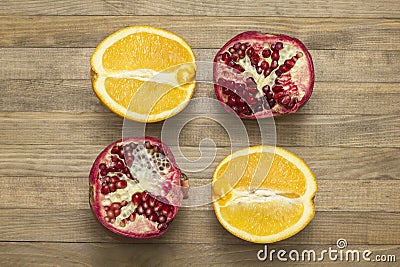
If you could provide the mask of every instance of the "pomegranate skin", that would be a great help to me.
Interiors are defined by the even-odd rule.
[[[119,235],[130,238],[154,238],[160,236],[166,232],[170,224],[176,215],[183,197],[180,185],[181,171],[177,165],[171,151],[167,145],[152,137],[146,136],[140,137],[128,138],[116,141],[107,146],[98,156],[94,162],[89,175],[89,203],[92,211],[100,223],[109,230]],[[125,174],[118,174],[120,181],[127,181],[127,183],[120,182],[119,185],[126,185],[126,188],[121,189],[124,193],[128,187],[133,185],[133,190],[127,199],[123,199],[120,203],[124,203],[128,208],[131,204],[131,212],[137,207],[132,200],[132,194],[139,192],[140,194],[152,199],[152,206],[155,202],[162,207],[168,206],[169,214],[158,214],[166,221],[161,225],[151,220],[157,217],[157,213],[153,211],[152,216],[140,215],[134,212],[134,216],[129,215],[133,213],[128,213],[124,221],[119,224],[113,224],[106,220],[108,215],[103,204],[112,193],[103,194],[102,187],[104,183],[101,173],[101,165],[115,166],[111,158],[111,152],[114,147],[132,143],[143,144],[148,143],[152,146],[156,146],[162,150],[162,154],[167,158],[170,165],[169,170],[160,180],[160,184],[168,184],[167,189],[164,188],[165,195],[161,196],[153,196],[140,186],[140,181],[135,180],[134,173],[130,175],[134,178],[122,180]],[[124,208],[120,205],[112,204],[111,206],[120,207],[118,214]],[[119,216],[114,211],[115,219]],[[129,218],[134,218],[133,222],[129,221]],[[133,161],[132,167],[138,162]],[[118,171],[112,173],[115,177]]]
[[[314,68],[312,58],[309,52],[303,43],[299,39],[282,34],[271,34],[254,31],[249,31],[238,34],[230,40],[219,50],[214,59],[214,66],[213,70],[214,80],[214,87],[216,96],[226,111],[232,113],[237,114],[240,118],[249,119],[276,117],[288,114],[294,113],[308,101],[311,96],[314,85]],[[225,64],[232,68],[240,69],[241,71],[234,71],[230,71],[230,76],[227,80],[244,83],[244,79],[251,77],[258,81],[257,77],[262,77],[262,80],[269,80],[261,75],[267,72],[272,74],[267,74],[271,82],[264,82],[272,88],[274,84],[275,78],[279,78],[276,74],[279,68],[283,66],[285,61],[296,55],[296,52],[300,52],[301,60],[300,66],[284,73],[280,78],[284,78],[287,74],[291,75],[290,79],[297,88],[296,102],[288,108],[277,102],[272,106],[268,104],[268,107],[256,108],[251,107],[254,112],[246,114],[239,112],[229,104],[220,84],[217,83],[221,77],[226,78],[222,73],[226,68]],[[245,53],[252,63],[254,71],[248,76],[249,65],[243,67],[240,62],[235,61],[232,67],[232,60],[228,65],[224,60],[228,57],[234,54],[231,49],[238,43],[252,45],[246,49]],[[272,62],[272,58],[276,59],[277,53],[274,54],[270,46],[280,42],[278,53],[278,65],[275,69],[271,69]],[[279,50],[283,52],[281,44],[283,44],[283,48],[293,48],[289,57],[279,59]],[[256,61],[253,63],[247,49],[252,48],[251,55],[256,54]],[[269,70],[265,71],[261,69],[261,74],[256,71],[260,70],[261,66],[269,66]],[[268,57],[267,64],[263,60],[264,55]],[[252,103],[248,99],[244,99],[246,103]],[[270,50],[269,52],[263,50]]]

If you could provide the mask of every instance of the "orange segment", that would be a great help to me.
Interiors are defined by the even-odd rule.
[[[307,165],[298,157],[285,149],[265,146],[259,146],[237,151],[225,158],[216,169],[213,176],[213,205],[217,218],[224,227],[233,234],[245,240],[258,243],[272,243],[290,237],[304,228],[314,216],[314,206],[313,201],[317,188],[315,176]]]
[[[91,58],[92,78],[93,89],[101,101],[111,110],[121,116],[141,122],[154,122],[163,120],[182,111],[189,101],[193,94],[195,86],[195,74],[196,68],[194,55],[189,45],[180,37],[170,32],[157,28],[145,26],[135,26],[122,29],[103,40],[96,49]]]

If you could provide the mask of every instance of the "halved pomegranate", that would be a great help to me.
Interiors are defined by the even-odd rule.
[[[240,118],[263,118],[296,112],[310,97],[313,89],[314,81],[314,72],[312,58],[305,46],[298,39],[283,35],[266,34],[253,31],[241,33],[226,43],[214,58],[214,86],[217,98],[229,112],[235,111]]]
[[[136,238],[147,238],[160,236],[164,233],[177,213],[183,197],[181,189],[181,173],[168,146],[153,137],[141,137],[139,138],[129,138],[112,143],[102,151],[93,164],[89,177],[90,193],[90,204],[93,211],[100,223],[111,231],[124,236]]]

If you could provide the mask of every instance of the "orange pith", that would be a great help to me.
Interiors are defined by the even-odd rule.
[[[289,237],[295,234],[305,227],[312,218],[314,214],[313,198],[317,188],[316,180],[312,172],[304,162],[293,154],[281,148],[276,148],[259,146],[236,152],[224,159],[217,168],[213,177],[213,206],[218,219],[225,228],[233,234],[241,238],[252,242],[263,243],[275,242]]]

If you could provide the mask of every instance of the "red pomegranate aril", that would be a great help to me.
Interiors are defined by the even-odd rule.
[[[111,219],[115,217],[114,212],[115,211],[109,210],[106,212],[107,217]]]
[[[115,156],[111,156],[111,161],[115,163],[119,161],[119,158]]]
[[[129,217],[129,221],[133,222],[134,220],[135,222],[136,217],[136,213],[132,213]]]
[[[264,74],[265,78],[266,77],[271,73],[271,68],[267,68],[269,69],[265,69]]]
[[[162,203],[158,203],[154,208],[154,211],[157,212],[161,212],[162,208],[163,208],[163,204]]]
[[[148,192],[143,192],[142,195],[142,201],[144,202],[148,200],[150,196]]]
[[[236,52],[236,48],[235,50],[232,46],[229,50],[230,53],[232,54]]]
[[[121,220],[119,224],[120,227],[125,227],[126,223],[125,219],[123,220]]]
[[[157,229],[159,230],[163,230],[167,228],[167,224],[163,223],[159,224],[158,223]]]
[[[270,92],[270,86],[269,85],[265,85],[262,89],[263,93],[266,94],[269,92]]]
[[[274,60],[271,62],[271,67],[272,69],[276,69],[278,66],[278,61]]]
[[[108,186],[103,186],[101,189],[101,193],[104,195],[106,195],[110,193],[110,190]]]
[[[233,47],[235,50],[239,50],[241,46],[241,43],[239,42],[237,43],[235,43]]]
[[[119,147],[118,146],[114,146],[111,151],[112,154],[117,154],[119,150]]]
[[[275,45],[275,50],[279,50],[278,51],[282,49],[283,49],[283,43],[281,42],[277,42]]]
[[[127,182],[125,180],[121,180],[117,182],[116,185],[117,189],[123,189],[127,187]]]
[[[303,57],[304,54],[302,52],[298,52],[297,51],[296,56],[298,59]]]
[[[160,223],[165,223],[167,219],[168,218],[164,215],[160,215],[159,217],[158,215],[157,221]]]
[[[107,167],[105,163],[101,163],[100,165],[99,163],[99,168],[100,170],[104,170],[108,168]]]
[[[115,166],[116,170],[120,171],[124,166],[125,168],[125,164],[121,161],[118,161]]]
[[[286,105],[289,104],[291,98],[289,98],[291,97],[287,95],[279,99],[279,101],[282,105]]]
[[[158,202],[155,198],[151,197],[148,201],[148,203],[150,207],[154,207],[157,203]]]
[[[144,214],[145,210],[144,210],[143,206],[139,205],[136,209],[137,214],[140,215]]]
[[[113,172],[111,173],[116,172],[116,168],[114,167],[110,167],[109,169],[108,167],[108,172]]]
[[[264,49],[262,52],[262,56],[265,58],[267,58],[271,56],[271,50],[269,49]]]
[[[264,60],[264,62],[263,60],[260,64],[260,67],[264,70],[269,68],[269,63],[268,62]]]
[[[116,176],[112,176],[110,179],[110,183],[115,183],[119,181],[119,178]]]
[[[274,107],[276,103],[277,102],[273,99],[268,99],[267,102],[268,100],[269,108],[270,108]]]
[[[145,210],[148,208],[149,208],[149,204],[148,201],[144,201],[146,202],[142,202],[142,204],[141,204]]]
[[[106,176],[108,173],[109,172],[108,169],[103,169],[100,171],[100,175],[102,176]]]
[[[110,209],[113,210],[121,209],[121,204],[117,202],[113,202],[110,206]]]
[[[136,205],[137,205],[141,202],[142,198],[142,197],[141,193],[138,192],[132,195],[132,202]]]
[[[125,200],[124,200],[121,202],[121,206],[125,206],[129,203]]]
[[[240,49],[240,50],[245,51],[247,47],[247,45],[245,44],[241,44]],[[249,45],[249,44],[248,43],[248,45]]]
[[[275,61],[279,60],[280,56],[279,57],[279,52],[278,51],[274,51],[271,56],[272,61],[273,60],[277,60]]]
[[[248,48],[248,49],[246,53],[249,57],[252,57],[254,55],[255,51],[253,47],[252,47]]]
[[[122,160],[124,157],[124,153],[121,149],[118,153],[118,155]]]
[[[119,216],[121,214],[121,210],[120,209],[116,209],[115,211],[114,209],[114,213],[115,217]]]
[[[157,215],[153,214],[152,214],[148,217],[149,219],[150,220],[154,222],[156,222],[158,218]]]
[[[110,192],[115,192],[117,189],[114,183],[111,183],[108,185]]]
[[[145,209],[145,213],[148,217],[149,216],[153,213],[153,209],[149,207]]]
[[[295,60],[294,62],[291,58],[291,60],[286,60],[284,63],[284,65],[288,67],[289,69],[293,67],[295,64]]]
[[[225,64],[230,67],[234,67],[235,66],[235,62],[232,60],[229,61]]]
[[[233,53],[231,56],[232,61],[236,62],[239,58],[239,57],[238,53]]]
[[[274,52],[275,48],[275,44],[271,44],[270,46],[271,50],[273,50]]]
[[[260,74],[263,72],[263,68],[259,66],[256,67],[256,71],[259,75]]]
[[[110,218],[106,216],[105,215],[104,220],[109,223],[110,222]]]
[[[241,59],[245,57],[245,53],[244,50],[238,50],[237,55],[238,53],[239,58]]]
[[[230,60],[231,59],[229,53],[225,52],[221,57],[222,61],[226,62]]]
[[[166,204],[167,205],[163,205],[162,210],[161,209],[162,214],[167,215],[168,215],[168,214],[170,211],[170,206]]]
[[[275,85],[277,86],[273,86],[272,89],[272,90],[274,93],[278,93],[283,91],[283,87],[280,85]]]
[[[257,65],[259,63],[260,59],[259,55],[258,54],[254,54],[251,58],[251,62],[253,65]]]

